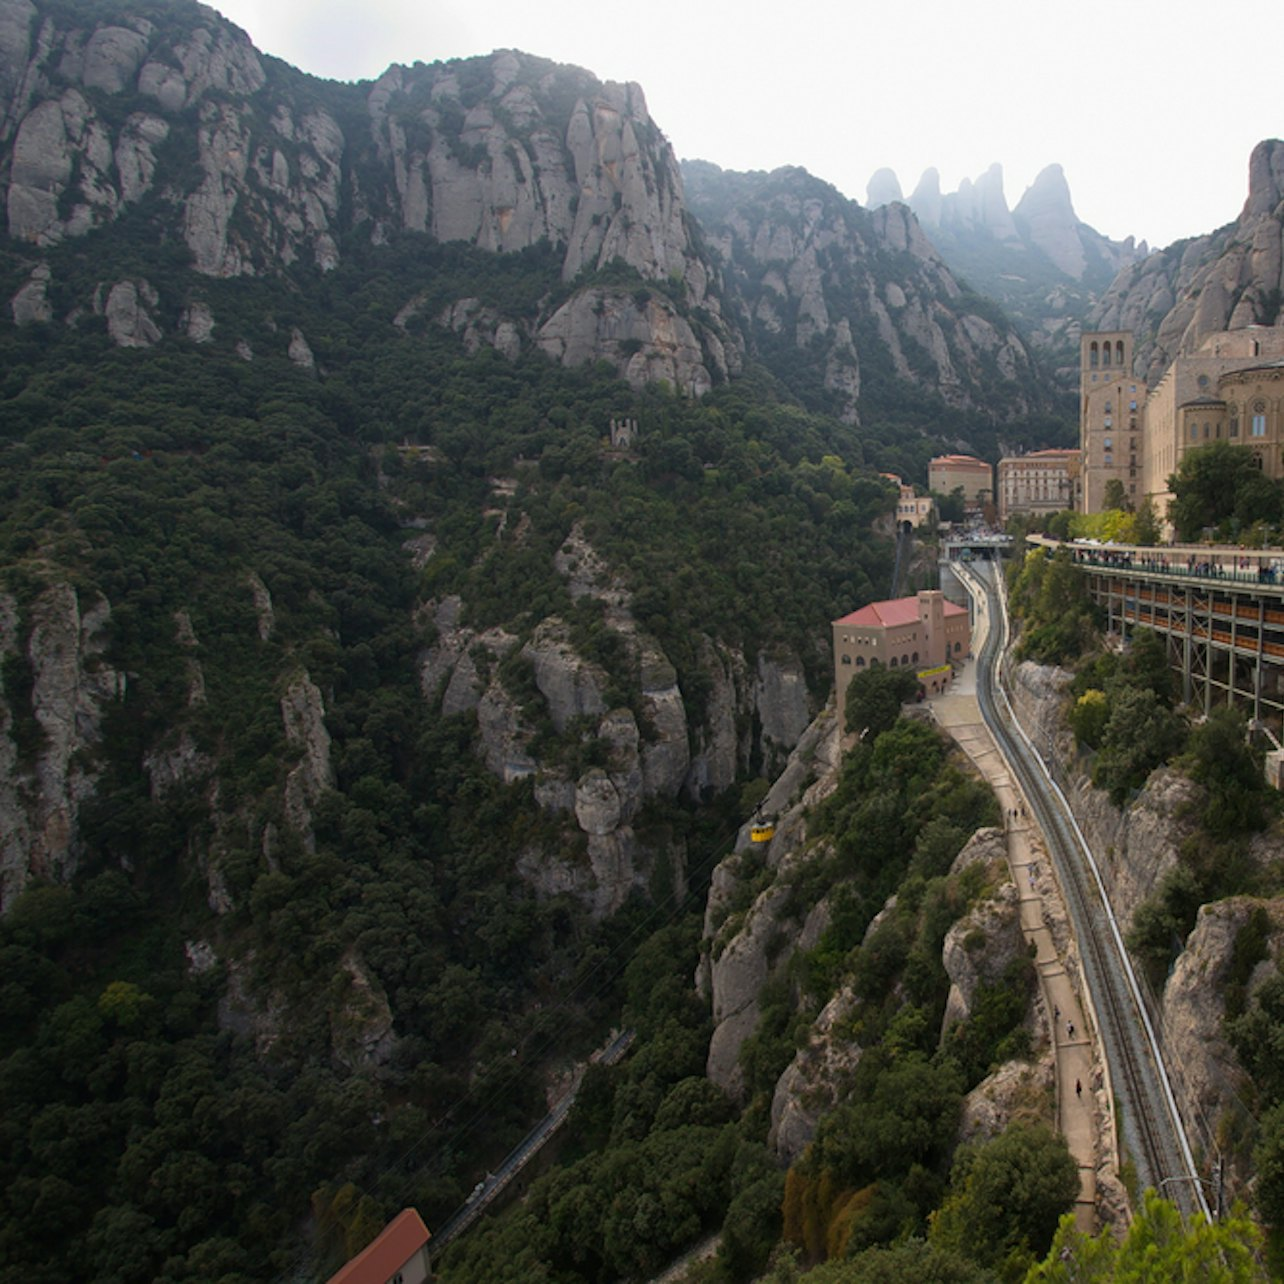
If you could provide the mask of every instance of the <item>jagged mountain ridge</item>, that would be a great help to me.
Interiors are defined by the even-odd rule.
[[[160,241],[184,246],[196,277],[231,279],[274,273],[299,262],[332,271],[351,238],[372,246],[409,232],[511,253],[546,241],[559,248],[561,280],[582,281],[609,264],[623,264],[634,285],[561,290],[542,307],[511,318],[497,341],[499,320],[464,301],[440,320],[506,345],[535,346],[568,364],[605,356],[636,386],[662,378],[697,396],[737,366],[734,342],[720,323],[716,284],[692,237],[675,160],[635,85],[602,84],[585,72],[510,52],[458,63],[393,67],[373,85],[349,86],[317,81],[260,55],[243,33],[203,6],[183,2],[139,16],[121,5],[113,22],[85,23],[61,6],[6,0],[0,7],[0,89],[4,102],[1,169],[8,235],[33,256],[122,220],[146,220]],[[119,342],[155,342],[167,331],[162,314],[177,315],[188,336],[201,340],[219,320],[202,307],[199,281],[182,285],[183,298],[151,298],[151,282],[132,283],[130,316],[112,328]],[[44,257],[34,258],[11,306],[19,322],[53,318],[51,267]],[[664,282],[669,291],[637,292],[644,281]]]
[[[995,164],[975,180],[965,179],[954,193],[942,193],[938,170],[927,169],[910,195],[905,198],[895,173],[887,168],[873,174],[866,192],[870,209],[898,201],[907,204],[951,268],[978,290],[1001,303],[1019,323],[1030,343],[1055,364],[1064,383],[1077,368],[1078,325],[1120,270],[1148,251],[1130,237],[1120,243],[1104,236],[1077,218],[1064,172],[1057,163],[1044,167],[1013,210],[1007,205],[1001,165]]]
[[[875,404],[886,409],[894,386],[938,394],[948,406],[982,411],[999,421],[1024,416],[1047,405],[1025,345],[996,310],[961,288],[905,206],[893,205],[869,213],[802,169],[788,168],[769,173],[735,174],[703,161],[683,163],[689,199],[734,293],[751,346],[778,372],[794,367],[796,390],[805,389],[807,380],[818,381],[830,400],[825,408],[854,423],[869,383],[876,386]]]
[[[545,243],[555,247],[560,271],[538,302],[515,308],[464,294],[445,302],[409,295],[395,318],[453,328],[471,349],[486,343],[511,357],[532,347],[569,366],[604,357],[636,387],[662,379],[696,396],[740,370],[746,340],[728,312],[752,318],[752,307],[728,300],[721,264],[710,256],[686,202],[680,170],[637,85],[602,84],[587,72],[511,51],[449,63],[393,67],[371,85],[341,85],[315,80],[258,53],[243,33],[200,4],[110,6],[96,23],[57,0],[0,0],[0,188],[11,243],[25,248],[9,274],[10,310],[19,323],[99,316],[120,345],[148,346],[176,333],[203,343],[235,323],[214,313],[199,280],[259,278],[296,265],[329,273],[344,255],[412,233],[510,255]],[[876,365],[953,407],[979,407],[1001,419],[1023,413],[1040,400],[1025,352],[961,302],[956,284],[943,280],[912,285],[908,309],[872,297],[843,307],[870,309],[852,339],[807,355],[825,407],[856,420],[860,365]],[[118,225],[136,227],[195,272],[194,279],[159,281],[137,260],[128,275],[69,284],[56,251]],[[942,272],[903,217],[841,232],[843,272],[870,275],[863,256],[881,256],[879,274],[895,273],[892,256],[913,274]],[[831,301],[844,289],[804,237],[799,267]],[[800,203],[813,199],[814,180],[796,170]],[[837,193],[826,191],[831,238]],[[306,336],[292,337],[305,363]]]
[[[1248,162],[1248,194],[1238,219],[1227,226],[1155,252],[1122,270],[1086,321],[1091,328],[1134,330],[1137,370],[1153,383],[1176,356],[1195,350],[1206,335],[1223,330],[1281,323],[1284,267],[1284,142],[1266,139],[1255,147]]]

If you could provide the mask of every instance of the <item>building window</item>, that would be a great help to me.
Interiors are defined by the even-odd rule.
[[[1135,412],[1137,409],[1137,403],[1135,399],[1130,400],[1129,408],[1130,412]]]
[[[1190,431],[1190,437],[1193,442],[1198,439],[1198,424],[1191,424]]]
[[[1232,417],[1229,422],[1228,436],[1231,438],[1237,438],[1239,434],[1239,423],[1238,418]]]
[[[917,664],[919,660],[919,654],[916,650],[912,655],[912,662]]]
[[[1108,451],[1112,449],[1112,437],[1105,437],[1103,443],[1104,449]]]
[[[841,664],[849,666],[852,664],[852,658],[847,655],[841,655]]]
[[[897,656],[892,656],[889,661],[889,667],[898,667],[899,662]]]
[[[1254,456],[1254,465],[1260,470],[1262,469],[1263,465],[1262,455],[1255,453]]]
[[[1252,417],[1251,426],[1251,435],[1256,438],[1263,438],[1266,434],[1266,417],[1265,413],[1259,413],[1255,412]]]
[[[1208,440],[1210,436],[1210,424],[1206,421],[1203,426],[1203,435],[1205,440]]]
[[[856,667],[865,667],[865,658],[862,656],[858,656],[856,659]]]

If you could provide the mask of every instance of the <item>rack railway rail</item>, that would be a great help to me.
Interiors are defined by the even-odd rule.
[[[1123,1140],[1134,1162],[1141,1187],[1152,1186],[1173,1198],[1186,1215],[1197,1209],[1208,1217],[1209,1210],[1162,1059],[1159,1043],[1143,1001],[1101,878],[1064,796],[1048,769],[1054,765],[1036,752],[1014,716],[997,673],[1007,644],[1007,616],[1000,592],[984,573],[978,576],[992,626],[980,654],[977,672],[977,694],[982,713],[1045,836],[1051,859],[1064,894],[1081,954],[1084,984],[1094,1010],[1119,1113]],[[977,592],[975,579],[968,587]]]

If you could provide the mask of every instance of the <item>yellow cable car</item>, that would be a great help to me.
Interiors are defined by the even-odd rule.
[[[774,820],[759,818],[752,823],[750,830],[750,838],[752,843],[762,843],[770,841],[776,832],[776,826]]]

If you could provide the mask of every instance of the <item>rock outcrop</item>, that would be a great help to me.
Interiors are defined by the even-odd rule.
[[[657,641],[638,627],[621,577],[575,525],[552,558],[573,600],[592,599],[604,604],[602,625],[621,645],[627,668],[609,673],[577,652],[569,622],[554,615],[542,619],[524,642],[503,630],[476,631],[463,623],[464,603],[454,595],[424,605],[420,617],[433,634],[420,659],[420,686],[427,701],[445,716],[476,712],[478,754],[492,773],[509,783],[532,776],[538,807],[575,826],[575,833],[554,852],[530,847],[519,858],[519,870],[542,896],[572,892],[600,915],[616,910],[633,889],[648,888],[660,862],[665,862],[678,889],[685,887],[686,848],[670,841],[662,827],[641,838],[633,823],[650,800],[704,799],[731,786],[756,755],[770,771],[786,765],[767,802],[782,811],[829,756],[828,740],[810,723],[812,702],[799,659],[787,651],[761,655],[752,669],[742,654],[704,637],[696,639],[701,664],[710,678],[701,721],[694,726],[676,669]],[[611,685],[622,682],[633,693],[630,707],[609,707]],[[595,766],[572,772],[565,764],[583,753]],[[404,546],[413,558],[421,546],[417,537]],[[529,677],[515,677],[512,661],[519,661]],[[559,739],[560,749],[546,746],[549,733]],[[536,738],[542,720],[545,742]]]
[[[511,358],[532,344],[569,365],[607,358],[636,386],[663,380],[685,393],[699,396],[738,368],[740,339],[722,322],[718,276],[691,233],[677,160],[649,115],[640,86],[599,82],[588,73],[507,50],[469,63],[393,66],[374,85],[337,87],[331,101],[348,98],[344,126],[299,73],[269,72],[246,36],[208,8],[186,10],[162,31],[142,18],[127,25],[69,21],[25,0],[0,0],[0,179],[8,235],[39,250],[116,222],[156,195],[177,217],[152,232],[183,238],[197,272],[212,277],[260,276],[302,261],[326,272],[339,264],[341,239],[355,232],[379,245],[400,230],[507,254],[544,244],[558,247],[563,281],[575,282],[613,264],[662,289],[571,289],[540,315],[511,316],[462,298],[439,316],[471,344],[491,343]],[[127,347],[158,342],[154,304],[120,283],[107,299],[112,336]],[[12,304],[19,321],[48,319],[35,282]],[[175,315],[185,311],[191,336],[203,342],[211,332],[182,300],[172,300]],[[296,365],[313,368],[307,341],[296,334],[288,352]],[[416,309],[412,299],[397,318],[403,326]],[[118,101],[147,105],[122,114]]]
[[[324,723],[325,710],[321,692],[305,672],[293,677],[281,699],[280,705],[287,743],[298,755],[298,761],[286,777],[284,792],[284,810],[287,821],[301,835],[310,851],[316,845],[312,830],[312,809],[326,790],[333,787],[334,779],[330,756],[330,737]]]
[[[938,170],[927,169],[906,202],[951,270],[1001,305],[1021,325],[1031,345],[1055,364],[1055,374],[1067,389],[1074,388],[1078,370],[1078,338],[1081,324],[1119,271],[1148,252],[1132,238],[1114,242],[1077,218],[1062,167],[1054,164],[1042,170],[1011,212],[1004,194],[1002,169],[996,165],[974,180],[964,180],[956,192],[942,193]],[[882,203],[896,179],[879,170],[878,192]],[[871,179],[871,208],[876,203]]]
[[[1269,139],[1255,146],[1249,161],[1249,194],[1237,219],[1220,229],[1157,251],[1123,269],[1087,320],[1087,328],[1132,330],[1136,334],[1135,357],[1137,371],[1153,384],[1177,355],[1192,353],[1209,333],[1281,323],[1284,278],[1284,142]]]
[[[852,423],[858,420],[863,370],[867,366],[941,395],[948,404],[964,408],[984,403],[1004,415],[1029,412],[1029,355],[1017,335],[976,312],[906,205],[888,204],[870,214],[803,170],[785,168],[769,174],[732,174],[705,163],[688,163],[684,167],[690,201],[743,307],[745,328],[761,351],[786,347],[813,354],[833,411]],[[998,385],[984,371],[1000,370]],[[856,335],[877,337],[857,344]]]
[[[96,792],[95,751],[101,739],[103,715],[109,702],[123,695],[125,678],[103,660],[111,611],[105,599],[92,595],[84,598],[68,584],[56,584],[41,591],[24,614],[13,597],[0,596],[0,655],[11,670],[25,676],[15,685],[25,698],[12,705],[0,694],[0,907],[6,907],[33,876],[59,880],[73,874],[81,850],[77,822],[81,806]]]

